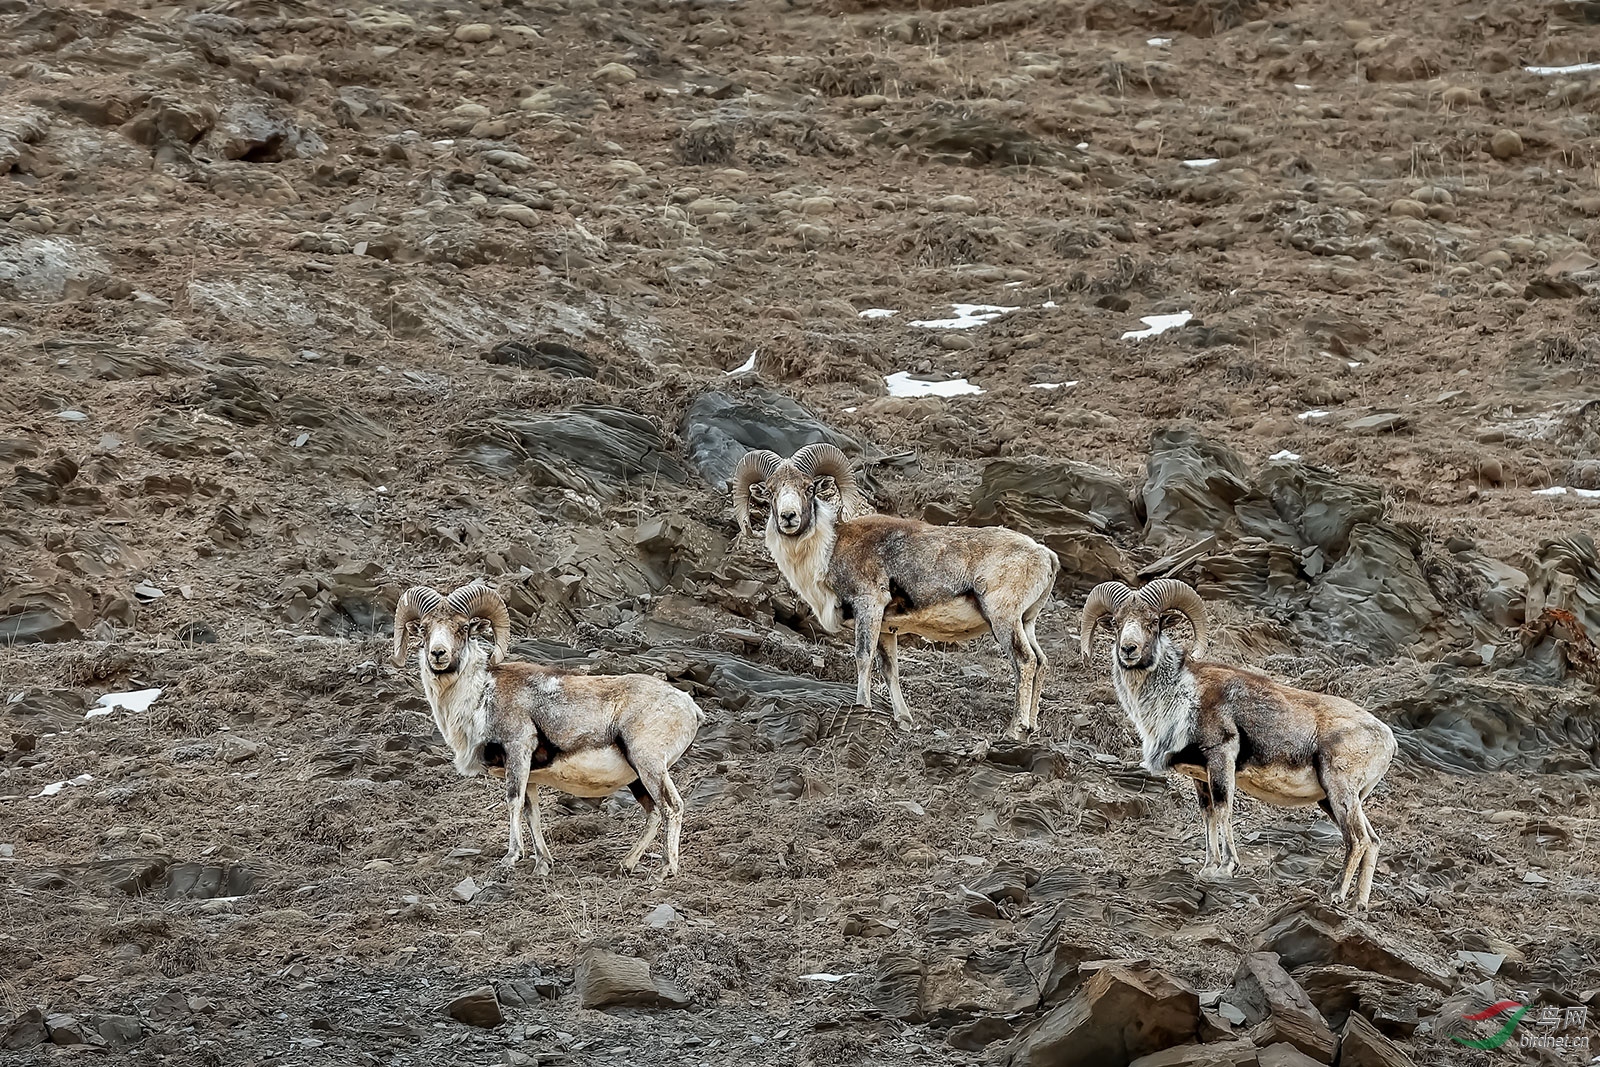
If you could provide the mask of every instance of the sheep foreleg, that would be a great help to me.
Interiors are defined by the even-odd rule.
[[[540,876],[547,876],[552,868],[552,856],[542,830],[538,786],[529,781],[525,795],[525,810],[535,852],[535,873]]]
[[[1207,779],[1206,788],[1210,797],[1210,806],[1205,811],[1208,845],[1208,862],[1201,872],[1202,876],[1227,877],[1234,875],[1238,865],[1232,829],[1232,806],[1234,793],[1237,746],[1237,741],[1217,746],[1207,751]]]
[[[525,740],[506,744],[505,780],[506,796],[509,812],[509,830],[508,851],[501,864],[509,868],[513,866],[522,858],[524,848],[524,835],[523,818],[528,780],[531,769],[532,753],[531,748]]]
[[[887,600],[860,598],[852,604],[855,623],[855,651],[858,673],[857,704],[864,707],[872,707],[871,685],[873,661],[879,642]],[[902,728],[909,728],[909,724],[901,722]]]

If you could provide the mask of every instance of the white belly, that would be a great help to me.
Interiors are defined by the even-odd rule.
[[[1251,767],[1239,769],[1236,774],[1236,789],[1268,804],[1283,807],[1297,807],[1313,805],[1324,799],[1326,795],[1313,769],[1308,767],[1296,769]],[[1187,776],[1202,781],[1207,779],[1205,768],[1185,763],[1172,768]]]
[[[536,785],[552,788],[571,795],[583,797],[599,797],[608,795],[636,780],[638,774],[616,748],[604,748],[562,754],[546,767],[533,770],[529,778]]]
[[[989,626],[970,599],[963,598],[957,600],[901,614],[890,614],[885,617],[884,628],[892,632],[915,634],[936,642],[957,643],[971,640],[988,632]]]

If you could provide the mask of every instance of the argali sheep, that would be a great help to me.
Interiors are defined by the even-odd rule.
[[[1142,738],[1144,769],[1160,776],[1173,769],[1194,780],[1206,831],[1208,860],[1202,874],[1229,875],[1238,867],[1232,820],[1234,786],[1264,802],[1285,807],[1320,805],[1340,828],[1346,849],[1342,879],[1333,900],[1344,901],[1359,870],[1358,905],[1367,908],[1380,842],[1363,810],[1363,801],[1381,781],[1397,749],[1393,734],[1387,724],[1348,700],[1289,687],[1259,671],[1203,661],[1208,630],[1203,602],[1194,589],[1175,579],[1157,579],[1136,592],[1121,582],[1105,582],[1093,588],[1082,614],[1081,653],[1089,661],[1096,629],[1107,623],[1113,634],[1112,675],[1117,698]],[[1167,631],[1178,616],[1187,618],[1195,633],[1195,649],[1188,655]]]
[[[501,596],[486,586],[474,583],[444,595],[425,587],[413,587],[400,599],[395,618],[393,664],[404,667],[413,640],[421,645],[419,675],[437,726],[452,750],[456,769],[463,775],[489,774],[505,778],[510,817],[509,848],[503,864],[513,865],[523,856],[523,812],[531,828],[538,875],[548,874],[552,858],[541,828],[538,787],[542,785],[579,797],[603,797],[627,785],[646,813],[645,830],[620,865],[633,871],[658,832],[665,812],[667,840],[665,874],[677,873],[684,804],[668,772],[692,743],[704,717],[693,699],[668,683],[647,675],[591,676],[566,673],[531,664],[504,660],[510,643],[510,614]]]
[[[1016,713],[1008,733],[1012,738],[1036,729],[1047,659],[1035,635],[1035,622],[1051,593],[1060,564],[1054,552],[1023,535],[1003,528],[946,527],[874,513],[857,489],[850,462],[838,448],[824,443],[804,446],[787,461],[772,451],[752,451],[741,460],[733,477],[733,504],[740,531],[756,537],[751,520],[752,505],[767,509],[763,539],[781,574],[829,633],[839,633],[845,619],[854,619],[859,705],[870,706],[874,653],[884,661],[895,722],[905,730],[914,723],[900,686],[897,651],[898,634],[915,634],[935,642],[966,642],[991,633],[1012,663],[1017,688]]]

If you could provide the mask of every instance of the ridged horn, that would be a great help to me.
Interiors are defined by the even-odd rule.
[[[871,513],[873,509],[859,491],[851,461],[839,448],[830,444],[817,443],[805,446],[795,453],[790,462],[807,477],[832,477],[838,485],[840,496],[840,519],[847,520]]]
[[[404,667],[409,655],[409,624],[431,613],[444,603],[445,598],[433,589],[422,586],[414,586],[402,595],[397,605],[395,616],[392,662],[395,667]]]
[[[495,650],[491,657],[491,663],[500,663],[510,648],[511,626],[509,610],[503,598],[495,591],[481,582],[473,582],[454,591],[444,599],[452,612],[471,618],[483,618],[490,622],[494,630]]]
[[[1094,634],[1101,621],[1110,616],[1135,594],[1129,586],[1119,581],[1107,581],[1099,584],[1093,588],[1083,610],[1080,637],[1080,656],[1085,663],[1092,659],[1092,647]]]
[[[750,525],[750,506],[749,491],[753,485],[766,481],[783,461],[777,453],[767,450],[754,450],[746,453],[736,468],[732,480],[732,503],[740,533],[754,537],[758,534]]]
[[[1179,580],[1171,578],[1161,578],[1148,583],[1135,595],[1161,613],[1171,610],[1180,612],[1189,620],[1195,634],[1195,644],[1189,655],[1196,657],[1203,656],[1207,647],[1208,627],[1204,603],[1198,593],[1190,586]]]

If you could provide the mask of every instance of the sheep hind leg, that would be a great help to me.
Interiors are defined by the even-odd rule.
[[[1012,723],[1005,733],[1008,738],[1018,740],[1035,728],[1031,715],[1040,659],[1028,637],[1026,625],[1018,619],[1007,630],[1004,636],[998,627],[994,632],[998,643],[1011,660],[1017,691],[1017,710]]]
[[[1221,844],[1216,821],[1214,815],[1214,804],[1209,783],[1195,778],[1194,784],[1205,836],[1206,858],[1203,870],[1210,870],[1216,867],[1220,860]]]
[[[620,863],[621,869],[628,872],[634,871],[658,833],[662,822],[661,812],[655,801],[637,778],[629,787],[645,814],[646,820],[642,834],[633,847]]]
[[[872,706],[872,672],[874,660],[880,649],[883,619],[887,601],[871,601],[858,598],[852,606],[855,617],[855,652],[858,676],[856,705],[868,708]],[[909,723],[899,722],[897,716],[897,724],[904,729],[909,729]]]
[[[663,876],[669,877],[677,874],[684,802],[664,766],[639,768],[639,784],[654,803],[656,818],[664,814],[666,829],[666,855]],[[656,824],[652,822],[650,837],[654,837]]]
[[[915,721],[901,689],[897,649],[897,635],[894,631],[885,630],[879,636],[878,653],[883,662],[888,685],[891,704],[896,724],[904,730],[911,730]]]
[[[1345,858],[1339,884],[1332,897],[1334,903],[1343,903],[1348,897],[1359,873],[1362,877],[1362,891],[1358,897],[1358,907],[1366,907],[1370,889],[1370,873],[1366,867],[1366,857],[1370,851],[1372,867],[1376,866],[1377,840],[1364,814],[1358,793],[1345,783],[1324,776],[1322,782],[1327,798],[1320,804],[1340,829],[1345,846]]]
[[[1039,728],[1039,714],[1042,701],[1042,694],[1045,672],[1049,665],[1049,661],[1035,634],[1035,619],[1028,619],[1024,625],[1027,638],[1036,658],[1036,664],[1030,702],[1029,729],[1036,732]]]

